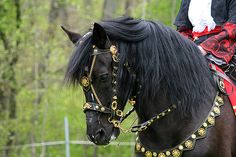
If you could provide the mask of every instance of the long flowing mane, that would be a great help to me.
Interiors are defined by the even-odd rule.
[[[107,21],[103,21],[99,23],[105,30],[110,40],[115,42],[118,47],[120,55],[120,69],[119,74],[121,89],[126,86],[126,89],[133,84],[132,80],[129,80],[128,73],[123,66],[127,61],[137,75],[140,84],[142,85],[140,97],[143,101],[151,99],[159,92],[165,93],[170,102],[182,101],[179,109],[184,113],[191,113],[193,108],[197,108],[199,104],[206,100],[212,99],[209,94],[209,92],[215,85],[212,77],[207,65],[206,61],[195,44],[181,36],[178,32],[158,22],[123,17],[113,20]],[[67,70],[66,77],[69,82],[73,84],[77,84],[83,74],[84,68],[88,63],[92,50],[92,32],[88,32],[76,45],[75,50],[70,60]],[[130,94],[126,91],[122,91],[126,97]]]

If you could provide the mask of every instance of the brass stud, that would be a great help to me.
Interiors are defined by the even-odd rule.
[[[112,55],[116,55],[117,53],[117,51],[116,46],[112,45],[110,48],[110,51]]]
[[[185,143],[186,148],[191,149],[193,148],[193,142],[191,140],[187,140]]]
[[[190,136],[194,139],[197,137],[195,136],[197,135],[193,134]]]
[[[143,146],[141,149],[141,152],[145,152],[145,148]]]
[[[183,145],[179,145],[179,148],[178,146],[179,150],[183,150],[184,146],[183,148]]]
[[[215,116],[214,112],[211,112],[210,114],[211,116]]]
[[[120,123],[118,123],[120,122],[115,120],[111,123],[113,123],[113,126],[118,128]]]
[[[97,49],[94,49],[94,50],[95,55],[98,51]]]
[[[198,130],[198,134],[201,136],[205,136],[206,132],[207,131],[203,128],[201,128]]]
[[[99,109],[99,106],[95,106],[96,109]]]
[[[97,46],[94,45],[91,47],[95,48]]]
[[[111,107],[113,110],[116,110],[117,106],[117,102],[115,101],[113,101]]]
[[[84,75],[81,79],[81,85],[84,87],[88,87],[90,83],[89,78],[85,76]]]
[[[155,152],[153,152],[153,156],[156,157],[157,157],[157,153]]]
[[[208,118],[208,122],[212,125],[216,124],[215,123],[215,121],[214,117],[210,116]]]
[[[162,116],[166,116],[165,115],[164,111],[163,113],[161,113]]]
[[[141,146],[138,142],[136,145],[136,150],[139,151],[141,150]]]
[[[217,97],[217,101],[221,104],[223,104],[223,98],[221,97]]]
[[[181,153],[178,149],[174,149],[172,152],[173,157],[180,157]]]
[[[123,117],[123,112],[120,110],[116,110],[116,115],[120,117]]]
[[[219,86],[223,89],[225,89],[225,85],[223,81],[219,81]]]
[[[89,103],[85,103],[83,106],[84,111],[86,109],[88,109],[92,107]]]
[[[101,111],[104,112],[105,110],[105,108],[103,107],[101,107]]]
[[[145,156],[148,157],[152,157],[152,152],[148,151],[146,151]]]
[[[206,122],[204,122],[203,125],[205,128],[208,126]]]
[[[166,155],[162,152],[161,151],[158,155],[158,157],[166,157]]]
[[[166,155],[169,156],[171,155],[171,152],[170,151],[166,151]]]

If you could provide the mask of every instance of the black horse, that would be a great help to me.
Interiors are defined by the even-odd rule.
[[[123,114],[124,107],[130,98],[139,119],[139,125],[133,127],[132,131],[137,133],[137,139],[135,148],[137,156],[158,157],[172,156],[177,157],[181,156],[186,157],[236,157],[236,120],[231,106],[227,97],[218,92],[218,88],[209,69],[208,63],[194,43],[184,38],[177,32],[157,22],[142,20],[124,17],[118,19],[96,23],[82,38],[79,34],[71,32],[63,28],[71,40],[75,45],[75,49],[70,59],[66,74],[67,81],[73,85],[81,84],[85,93],[86,101],[84,108],[86,115],[88,139],[98,145],[104,145],[109,144],[110,140],[114,139],[119,135],[120,123],[128,116]]]

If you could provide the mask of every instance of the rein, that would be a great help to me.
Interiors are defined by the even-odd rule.
[[[129,129],[125,129],[121,127],[121,123],[135,110],[135,106],[136,102],[134,99],[137,97],[135,96],[129,100],[129,103],[133,106],[130,111],[128,111],[125,115],[122,110],[118,109],[118,104],[117,99],[118,101],[117,92],[117,76],[119,60],[118,55],[118,51],[116,47],[117,46],[112,45],[111,44],[110,49],[98,49],[94,44],[93,47],[93,52],[91,56],[93,56],[91,67],[89,71],[88,72],[88,76],[83,76],[81,79],[81,84],[83,88],[85,95],[87,92],[91,96],[92,102],[86,102],[83,106],[83,108],[84,112],[89,111],[95,111],[106,114],[110,114],[110,116],[108,120],[114,127],[118,128],[124,132],[140,132],[145,130],[154,122],[164,117],[174,110],[175,108],[176,110],[176,105],[172,105],[168,108],[160,113],[154,116],[144,123],[133,126]],[[92,74],[93,70],[96,60],[97,55],[108,54],[106,53],[110,53],[112,58],[112,93],[113,91],[112,102],[110,108],[103,105],[98,96],[91,82],[92,82]],[[125,66],[129,72],[131,68],[127,65],[127,62]]]

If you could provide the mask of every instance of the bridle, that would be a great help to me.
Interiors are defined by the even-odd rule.
[[[83,76],[81,79],[81,84],[84,90],[86,96],[87,95],[91,95],[93,102],[86,102],[83,107],[84,112],[89,111],[95,111],[106,114],[110,114],[110,116],[108,119],[109,122],[113,124],[115,128],[120,128],[120,124],[123,119],[124,115],[123,111],[122,110],[118,108],[117,85],[117,78],[118,66],[119,62],[118,55],[117,47],[115,45],[111,45],[109,49],[100,49],[93,45],[92,61],[91,68],[90,68],[88,76]],[[110,108],[109,108],[104,105],[103,105],[96,92],[92,83],[92,74],[97,56],[97,55],[108,54],[106,53],[110,53],[112,58],[112,102]]]
[[[88,68],[85,71],[87,70],[87,74],[86,74],[81,78],[81,82],[80,82],[83,88],[84,94],[91,97],[92,102],[86,102],[83,106],[83,110],[84,112],[89,111],[96,111],[105,114],[110,114],[108,121],[116,128],[118,128],[124,132],[140,132],[145,130],[154,122],[169,114],[171,112],[176,108],[176,105],[172,105],[165,110],[149,119],[149,120],[143,123],[134,126],[129,129],[125,129],[121,127],[121,123],[135,110],[136,99],[136,95],[131,97],[128,102],[132,105],[131,111],[130,109],[125,115],[122,110],[118,108],[117,85],[117,75],[119,63],[119,56],[117,48],[115,45],[111,45],[109,49],[100,49],[93,45],[92,61],[91,66],[89,71]],[[110,108],[103,105],[98,96],[96,92],[92,83],[92,74],[97,56],[98,55],[107,54],[110,53],[112,58],[112,102]],[[128,71],[131,71],[131,66],[130,68],[127,62],[125,65]]]

